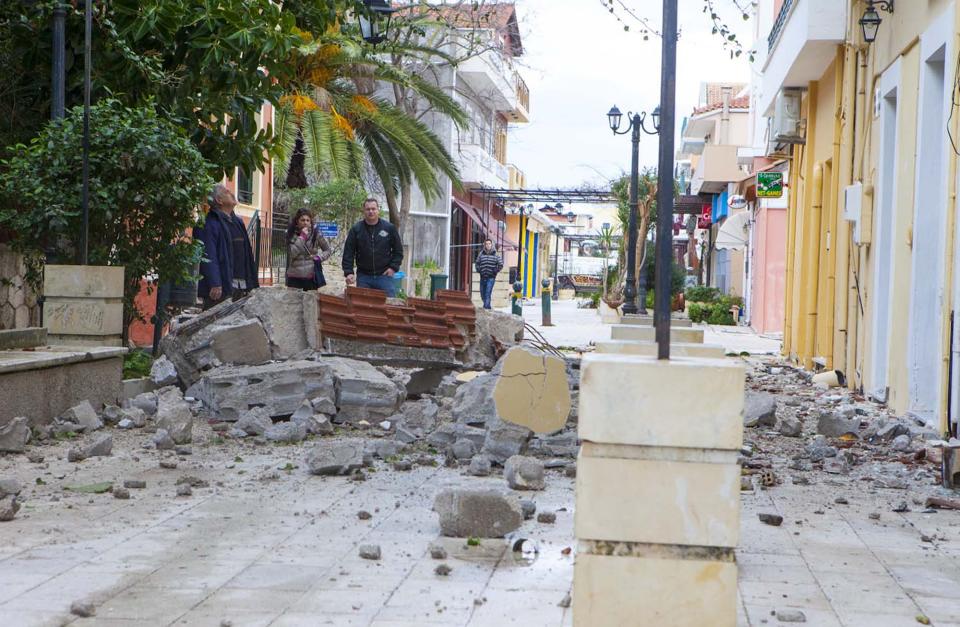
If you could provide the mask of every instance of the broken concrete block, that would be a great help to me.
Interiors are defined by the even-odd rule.
[[[461,438],[454,442],[451,448],[451,451],[454,457],[458,460],[464,460],[471,459],[477,453],[477,445],[469,439],[465,438]]]
[[[381,560],[381,547],[378,545],[361,545],[359,548],[359,555],[362,559],[371,560]]]
[[[20,482],[14,478],[8,478],[6,479],[0,479],[0,498],[2,498],[11,495],[18,495],[22,489]]]
[[[6,424],[0,427],[0,452],[20,453],[24,451],[31,434],[28,417],[15,417]]]
[[[848,433],[857,434],[859,430],[860,420],[856,415],[849,417],[845,417],[843,413],[839,411],[824,410],[820,415],[818,420],[817,429],[817,433],[830,437],[839,437]]]
[[[175,448],[175,444],[166,429],[160,428],[153,435],[151,439],[155,446],[159,450],[172,450]]]
[[[178,379],[177,370],[172,362],[165,356],[162,355],[154,361],[151,367],[150,375],[150,379],[157,387],[163,387],[178,384]]]
[[[119,414],[120,418],[118,425],[122,424],[125,421],[129,421],[129,426],[124,428],[136,427],[137,428],[141,428],[146,425],[147,417],[145,411],[138,407],[131,407],[129,408],[121,409]]]
[[[337,442],[324,442],[314,447],[307,455],[306,464],[310,473],[317,475],[345,475],[361,468],[363,464],[364,442],[360,440],[348,440]]]
[[[17,500],[17,496],[11,495],[7,497],[0,498],[0,522],[8,522],[13,520],[20,508],[20,505]]]
[[[273,422],[263,407],[254,407],[242,415],[235,425],[235,428],[242,430],[248,435],[263,435],[265,431],[273,425]]]
[[[299,360],[255,366],[224,366],[208,371],[195,387],[194,394],[214,414],[222,420],[235,421],[252,407],[261,406],[272,417],[282,417],[292,415],[305,399],[324,398],[334,402],[337,394],[332,367],[325,362]]]
[[[412,431],[417,432],[423,437],[436,429],[438,422],[439,408],[436,403],[428,399],[423,399],[419,400],[403,402],[400,411],[403,417],[402,422],[402,426]]]
[[[179,389],[171,387],[158,391],[158,407],[156,420],[158,429],[165,429],[175,444],[184,444],[192,442],[193,416],[189,402],[184,401]]]
[[[780,434],[789,437],[800,437],[802,434],[802,422],[795,417],[789,416],[785,416],[780,421],[778,429]]]
[[[106,434],[97,437],[94,441],[84,446],[81,452],[82,456],[86,458],[101,456],[111,456],[113,440],[111,434]]]
[[[461,439],[469,439],[479,448],[483,446],[486,436],[486,430],[461,424],[448,423],[439,426],[436,430],[431,433],[427,439],[429,444],[440,449],[445,449]]]
[[[496,404],[493,396],[497,383],[497,376],[490,374],[484,374],[473,378],[459,387],[455,393],[452,409],[452,415],[455,422],[468,425],[482,427],[497,414]]]
[[[536,459],[519,455],[515,455],[506,460],[504,467],[504,476],[510,488],[517,490],[541,490],[545,489],[544,468],[542,463]]]
[[[158,400],[155,392],[146,392],[138,395],[131,399],[128,399],[127,403],[131,407],[135,407],[140,409],[148,416],[152,416],[156,414]]]
[[[503,352],[522,341],[524,332],[524,323],[522,318],[508,313],[476,308],[475,339],[470,342],[462,353],[462,358],[466,367],[481,370],[489,370],[494,366]]]
[[[395,383],[369,363],[340,357],[325,358],[322,363],[332,368],[333,376],[337,383],[336,405],[337,411],[334,421],[340,423],[356,423],[363,420],[373,423],[378,422],[393,415],[399,408],[406,395],[400,392]]]
[[[528,428],[537,433],[550,433],[562,429],[566,424],[571,408],[571,396],[565,361],[528,346],[517,346],[509,350],[500,362],[501,371],[496,383],[493,395],[498,415],[503,419]]]
[[[439,515],[441,534],[448,537],[465,537],[494,538],[501,537],[517,529],[523,523],[523,515],[519,502],[493,490],[477,490],[447,489],[440,492],[436,497],[433,508]]]
[[[79,426],[81,431],[90,432],[97,430],[103,427],[103,423],[90,403],[86,400],[67,410],[61,417],[63,421],[73,423]]]
[[[489,458],[484,455],[475,455],[471,460],[470,464],[467,471],[469,475],[481,477],[485,477],[490,475],[492,471],[492,464]]]
[[[303,424],[291,422],[281,422],[272,425],[266,429],[263,435],[269,441],[284,443],[296,443],[302,441],[307,436],[307,429]]]
[[[776,397],[770,393],[760,392],[746,391],[744,398],[744,427],[767,426],[772,427],[776,425]]]
[[[273,358],[267,334],[258,319],[250,319],[239,323],[230,325],[214,325],[210,331],[211,337],[210,341],[212,350],[217,359],[223,364],[246,365],[258,365],[269,361]]]
[[[503,419],[495,415],[487,424],[486,433],[481,451],[498,464],[503,464],[509,457],[525,452],[530,437],[532,433],[528,428]]]
[[[272,286],[253,291],[244,301],[243,312],[247,318],[256,318],[261,324],[269,340],[273,359],[278,360],[286,360],[307,349],[317,349],[319,345],[317,331],[318,310],[315,293],[287,289],[283,286]]]
[[[123,419],[122,410],[119,406],[113,405],[106,405],[101,413],[101,418],[107,425],[116,425]]]

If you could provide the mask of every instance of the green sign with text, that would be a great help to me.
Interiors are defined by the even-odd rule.
[[[783,194],[783,173],[779,172],[759,172],[757,175],[757,190],[756,194],[758,198],[781,198]]]

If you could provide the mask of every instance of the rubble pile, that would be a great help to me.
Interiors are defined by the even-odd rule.
[[[941,463],[944,455],[960,447],[960,440],[945,441],[936,429],[917,419],[896,416],[887,408],[849,390],[816,383],[808,373],[779,362],[750,360],[748,364],[747,389],[744,415],[745,443],[740,460],[745,474],[744,489],[775,486],[790,477],[794,484],[807,485],[817,481],[819,472],[875,490],[904,490],[918,493],[917,502],[924,502],[924,495],[942,493]]]

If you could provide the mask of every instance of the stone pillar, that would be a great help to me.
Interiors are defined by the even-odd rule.
[[[745,372],[742,365],[729,360],[679,357],[669,361],[635,355],[595,354],[582,359],[578,434],[582,442],[577,469],[575,531],[578,541],[574,580],[573,609],[574,625],[648,625],[736,627],[737,572],[734,555],[739,533],[740,477],[737,455],[741,446]],[[681,392],[681,385],[696,381],[696,393]]]
[[[47,265],[44,270],[44,297],[43,314],[44,326],[48,328],[50,344],[79,345],[122,346],[124,273],[124,267],[64,265]]]

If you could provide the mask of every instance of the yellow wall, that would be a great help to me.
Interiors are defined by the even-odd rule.
[[[881,131],[879,121],[874,119],[874,95],[884,72],[899,60],[900,74],[898,96],[893,239],[891,246],[893,267],[888,369],[889,407],[899,414],[908,408],[908,353],[912,254],[911,245],[915,193],[919,78],[921,69],[920,36],[957,0],[914,0],[898,3],[894,15],[881,11],[882,22],[876,42],[870,45],[861,44],[857,21],[864,11],[864,0],[852,0],[849,30],[858,40],[838,47],[835,60],[818,80],[809,84],[801,105],[807,121],[807,144],[794,147],[788,215],[784,354],[807,367],[813,367],[813,357],[823,357],[827,368],[842,368],[851,388],[872,389],[873,318],[877,304],[873,299],[876,259],[887,252],[873,249]],[[930,191],[947,199],[946,249],[944,258],[929,260],[947,267],[944,287],[943,338],[945,362],[934,376],[941,375],[941,423],[944,427],[947,386],[948,324],[953,298],[956,155],[948,149],[950,177],[940,189]],[[851,225],[842,218],[845,186],[860,180],[864,185],[862,224],[866,231],[865,244],[854,244]],[[960,47],[956,14],[945,71],[949,81],[956,73],[956,54]],[[952,129],[958,133],[960,111],[954,111]]]

